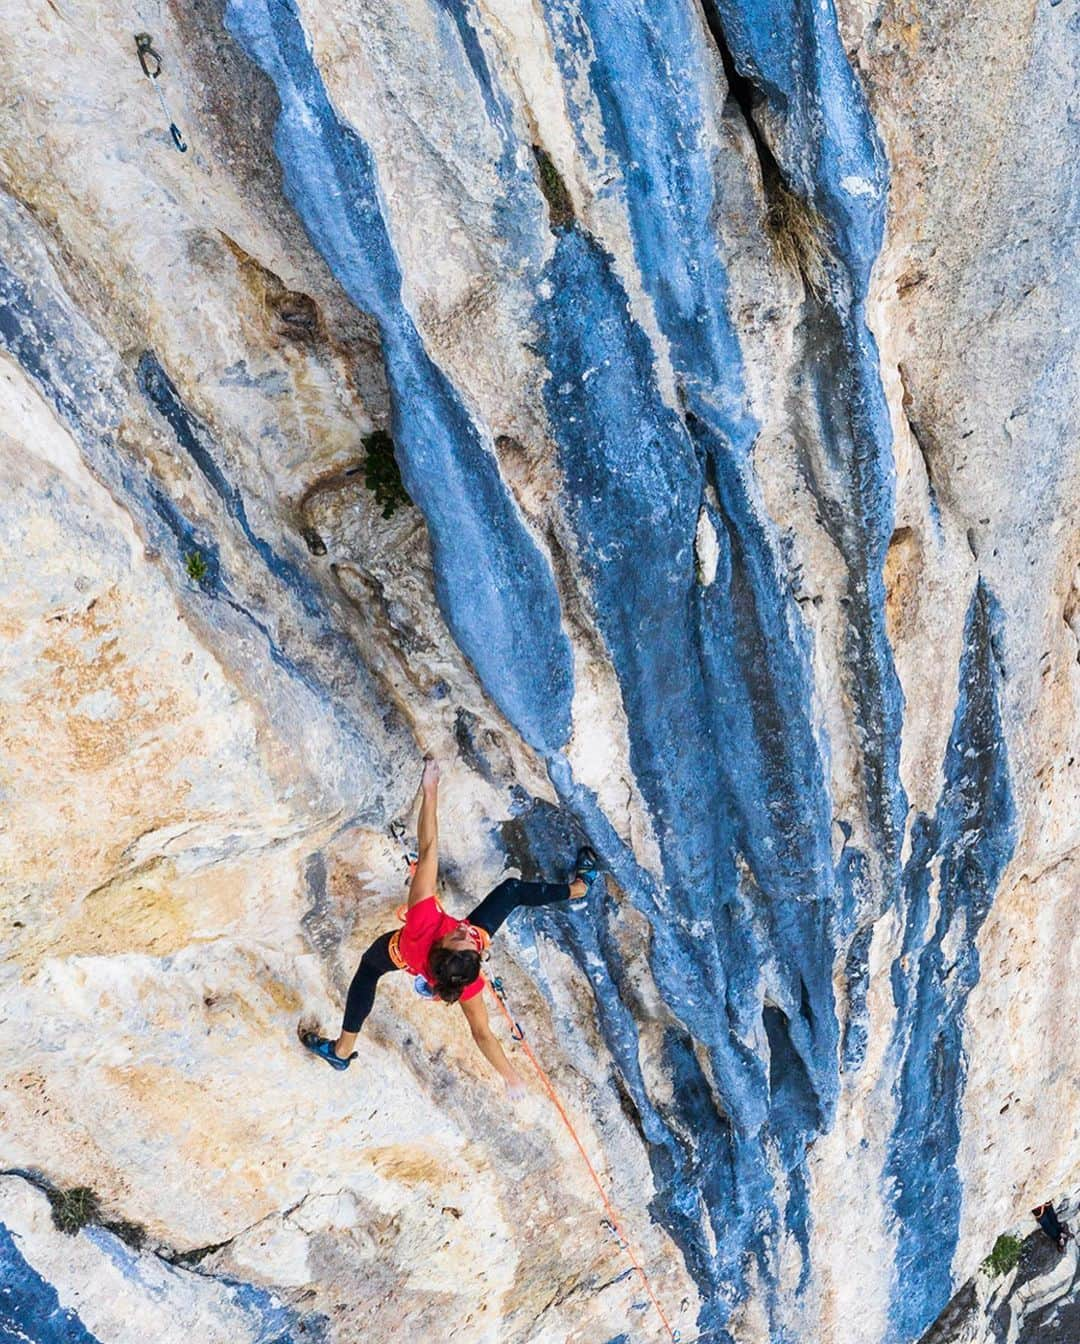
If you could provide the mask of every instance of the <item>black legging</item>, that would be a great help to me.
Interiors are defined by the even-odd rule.
[[[523,906],[536,907],[570,899],[570,892],[568,884],[531,883],[511,878],[505,880],[492,890],[467,918],[469,923],[481,928],[493,937],[514,909]],[[390,957],[389,946],[393,933],[387,932],[376,939],[363,954],[348,991],[342,1030],[351,1033],[359,1032],[372,1007],[379,979],[385,974],[399,969]]]
[[[1040,1205],[1032,1211],[1040,1227],[1055,1244],[1059,1244],[1064,1230],[1052,1202]]]

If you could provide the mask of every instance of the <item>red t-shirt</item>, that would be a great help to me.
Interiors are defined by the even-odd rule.
[[[483,951],[487,941],[483,931],[448,915],[444,911],[434,895],[418,902],[406,910],[404,926],[396,936],[396,949],[398,957],[413,974],[423,975],[430,984],[434,982],[429,966],[429,957],[432,946],[436,941],[460,927],[465,927],[473,936],[478,951]],[[461,992],[460,1001],[471,999],[484,990],[485,982],[483,976],[479,976]]]

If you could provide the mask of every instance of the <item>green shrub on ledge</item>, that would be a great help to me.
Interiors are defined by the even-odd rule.
[[[1003,1234],[998,1237],[990,1254],[983,1262],[983,1268],[992,1278],[1010,1273],[1016,1266],[1019,1260],[1023,1243],[1020,1238],[1010,1234]]]
[[[364,466],[364,485],[374,496],[377,505],[381,506],[383,519],[390,519],[399,507],[411,505],[412,501],[404,486],[394,451],[394,445],[391,437],[385,430],[378,430],[362,438],[366,455]]]

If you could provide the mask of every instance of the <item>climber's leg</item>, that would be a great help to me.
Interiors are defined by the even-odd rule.
[[[337,1069],[345,1069],[354,1055],[354,1047],[360,1030],[372,1007],[378,982],[384,974],[399,969],[389,955],[389,945],[392,933],[388,932],[375,940],[364,953],[349,988],[341,1032],[336,1042],[308,1032],[301,1038],[306,1046]]]
[[[573,879],[567,884],[531,883],[516,879],[506,879],[490,892],[467,918],[468,923],[478,926],[493,935],[513,910],[521,906],[536,907],[570,901],[580,901],[589,894],[599,879],[600,871],[598,857],[590,847],[583,846],[577,852]]]
[[[382,975],[399,969],[389,955],[389,944],[393,933],[386,933],[375,940],[364,953],[349,988],[343,1019],[342,1031],[336,1044],[336,1052],[341,1059],[347,1057],[352,1050],[359,1032],[372,1007],[378,981]]]
[[[1052,1203],[1047,1202],[1032,1210],[1032,1214],[1048,1238],[1063,1249],[1064,1244],[1063,1229]]]
[[[491,891],[477,907],[467,916],[467,922],[487,931],[489,935],[494,935],[512,911],[522,906],[536,907],[568,901],[573,898],[583,896],[587,889],[584,882],[576,879],[572,884],[534,883],[508,878]]]

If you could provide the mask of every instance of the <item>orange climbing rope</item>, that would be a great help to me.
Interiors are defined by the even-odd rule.
[[[706,1335],[696,1335],[683,1342],[680,1331],[671,1326],[653,1289],[650,1280],[623,1231],[618,1216],[555,1088],[527,1041],[523,1030],[510,1012],[505,999],[505,993],[500,977],[491,977],[486,981],[508,1024],[512,1038],[522,1046],[568,1131],[584,1162],[604,1206],[609,1224],[641,1279],[648,1297],[656,1309],[663,1327],[673,1344],[693,1344]],[[397,823],[391,827],[391,833],[403,848],[409,881],[415,870],[416,860],[406,844],[404,827]],[[405,908],[401,906],[397,914],[403,921]]]
[[[621,1226],[618,1216],[582,1143],[551,1081],[527,1041],[523,1030],[510,1013],[501,981],[495,976],[488,984],[510,1028],[511,1036],[521,1045],[537,1073],[545,1089],[573,1140],[601,1197],[610,1224],[639,1275],[649,1298],[656,1309],[665,1330],[674,1344],[679,1344],[681,1333],[671,1326],[645,1272]]]

